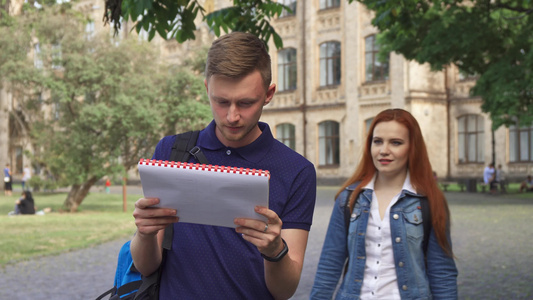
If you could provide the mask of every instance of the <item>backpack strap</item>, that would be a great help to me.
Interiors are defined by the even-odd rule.
[[[423,243],[422,248],[423,246],[424,259],[427,260],[427,254],[429,239],[430,232],[432,227],[432,221],[431,216],[428,199],[423,197],[420,201],[421,205],[421,209],[422,215],[424,236],[423,237]],[[345,227],[346,233],[346,237],[348,237],[349,227],[351,215],[349,204],[349,199],[353,191],[354,190],[348,190],[346,198],[343,202]],[[348,259],[347,259],[344,270],[344,274],[346,274],[348,265]]]
[[[142,280],[138,280],[130,282],[129,282],[123,285],[122,285],[117,289],[116,294],[117,296],[118,294],[119,298],[122,298],[123,295],[125,295],[129,294],[138,290],[142,284]]]
[[[190,131],[175,135],[175,141],[172,147],[170,158],[170,161],[174,161],[187,162],[191,155],[201,163],[204,164],[209,164],[207,159],[201,150],[196,144],[199,135],[199,131]],[[158,296],[161,274],[162,276],[162,268],[167,256],[167,252],[171,250],[173,237],[173,224],[169,224],[165,229],[162,245],[163,249],[161,265],[154,273],[146,277],[143,277],[142,283],[136,294],[135,299],[139,299],[146,296],[148,294],[155,299],[158,299]]]
[[[209,164],[207,159],[201,150],[196,144],[200,131],[189,131],[184,133],[178,134],[175,135],[175,141],[172,147],[170,158],[170,161],[174,161],[187,162],[191,155],[197,159],[200,163],[205,164]],[[165,232],[163,242],[163,250],[171,250],[172,245],[173,233],[173,225],[171,224],[165,228]]]
[[[354,190],[348,190],[348,192],[346,198],[346,199],[343,204],[344,212],[344,217],[345,225],[346,235],[348,235],[351,213],[349,205],[349,199],[353,191]]]
[[[353,190],[347,190],[346,196],[344,200],[343,201],[342,205],[344,213],[345,230],[346,234],[346,239],[348,239],[350,221],[351,215],[352,213],[350,209],[349,202],[350,197],[353,192]],[[344,267],[343,276],[345,276],[347,272],[349,263],[349,255],[345,262]]]
[[[209,162],[201,150],[196,144],[199,135],[199,131],[189,131],[181,134],[177,134],[175,140],[171,153],[170,157],[170,161],[174,161],[187,162],[191,155],[201,163],[206,164]]]
[[[117,289],[114,285],[113,287],[102,294],[95,299],[96,300],[101,300],[108,295],[114,295],[117,290]]]
[[[428,199],[427,198],[423,198],[420,200],[423,224],[424,235],[423,238],[423,251],[425,258],[427,255],[428,245],[429,241],[429,237],[432,226],[432,221],[431,216]]]

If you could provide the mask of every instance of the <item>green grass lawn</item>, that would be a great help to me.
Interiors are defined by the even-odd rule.
[[[507,192],[510,196],[518,198],[530,198],[532,193],[519,193],[519,191],[520,183],[509,183],[507,187]],[[462,192],[460,191],[466,192],[466,188],[465,186],[461,187],[462,186],[456,183],[450,183],[447,187],[447,192]],[[477,186],[477,190],[478,192],[482,192],[482,185],[478,183]],[[444,192],[444,189],[441,182],[440,184],[439,182],[439,186]]]
[[[38,210],[48,207],[52,208],[52,212],[44,215],[31,215],[7,216],[8,212],[13,210],[15,200],[20,196],[20,192],[14,192],[12,197],[3,196],[3,190],[0,199],[0,226],[2,230],[0,234],[0,266],[38,256],[51,255],[82,248],[123,237],[131,236],[136,229],[132,215],[133,205],[140,195],[131,195],[127,196],[128,212],[123,212],[122,195],[118,194],[91,193],[83,202],[78,213],[71,213],[61,212],[62,205],[66,197],[67,193],[34,193],[35,204]]]
[[[20,195],[20,185],[11,197],[4,196],[2,191],[0,195],[0,226],[2,230],[0,234],[0,268],[6,264],[28,259],[33,257],[57,254],[64,252],[87,247],[120,238],[131,236],[136,230],[132,213],[135,201],[141,196],[137,195],[127,195],[128,211],[122,213],[122,194],[107,194],[99,192],[92,193],[84,200],[77,213],[60,212],[67,193],[34,193],[35,203],[38,210],[50,207],[53,211],[44,215],[7,216],[8,212],[13,210],[15,201]],[[533,193],[518,193],[519,184],[510,184],[508,190],[508,196],[514,198],[533,199]],[[461,192],[460,186],[451,183],[447,192]]]

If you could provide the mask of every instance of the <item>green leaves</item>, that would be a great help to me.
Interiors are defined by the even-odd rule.
[[[196,25],[204,20],[217,36],[232,31],[240,31],[249,32],[259,37],[267,44],[272,36],[278,49],[283,47],[282,40],[270,24],[270,20],[280,15],[286,6],[271,0],[262,1],[258,0],[233,0],[233,6],[212,12],[207,15],[203,6],[197,0],[157,0],[123,0],[119,10],[116,10],[118,0],[106,0],[106,12],[104,19],[115,24],[120,24],[121,18],[135,22],[135,29],[138,33],[142,30],[146,30],[150,41],[157,34],[165,39],[175,39],[180,43],[195,39],[194,31],[197,29]]]
[[[51,178],[60,186],[72,186],[92,183],[105,175],[109,176],[133,168],[141,157],[150,157],[156,144],[164,134],[174,134],[179,130],[200,129],[210,121],[211,117],[202,76],[189,70],[187,66],[176,68],[180,72],[168,72],[167,66],[159,64],[158,50],[148,43],[139,41],[134,37],[114,43],[105,32],[88,40],[83,31],[85,20],[73,17],[70,11],[62,12],[52,9],[30,13],[15,20],[13,27],[6,28],[0,27],[0,33],[11,33],[7,36],[0,35],[0,45],[10,52],[4,57],[4,52],[0,50],[0,82],[6,82],[17,99],[18,106],[27,121],[33,149],[37,149],[32,161],[39,162]],[[32,56],[28,56],[31,30],[35,33],[34,39],[39,41],[41,68],[36,68]],[[205,51],[199,51],[203,57],[191,60],[191,65],[200,69],[205,63]],[[54,54],[53,49],[60,50],[61,55],[56,57],[56,66],[50,63]],[[23,55],[16,55],[19,50],[24,49]],[[9,43],[9,36],[16,37]],[[9,60],[10,55],[16,59]]]
[[[445,65],[456,64],[462,73],[481,75],[472,92],[474,96],[480,96],[484,102],[482,106],[483,111],[490,114],[496,128],[501,125],[509,125],[517,119],[521,122],[532,122],[531,112],[533,100],[531,72],[533,64],[533,58],[530,54],[533,50],[533,18],[532,1],[511,0],[507,1],[480,1],[468,2],[448,0],[418,1],[414,0],[400,1],[359,0],[375,13],[373,24],[381,31],[378,40],[382,45],[381,53],[398,52],[410,60],[414,60],[420,63],[428,63],[433,70],[441,70]]]

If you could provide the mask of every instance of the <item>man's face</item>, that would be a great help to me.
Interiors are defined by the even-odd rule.
[[[275,85],[273,84],[265,91],[259,70],[239,79],[234,79],[218,75],[214,75],[205,81],[206,90],[210,101],[212,112],[216,125],[216,134],[218,139],[226,146],[236,148],[245,146],[251,143],[260,136],[261,132],[257,124],[262,113],[262,108],[271,101],[275,91]]]

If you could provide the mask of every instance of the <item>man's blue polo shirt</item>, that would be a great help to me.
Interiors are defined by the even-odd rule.
[[[263,259],[255,246],[245,240],[232,228],[182,223],[177,222],[174,226],[174,236],[172,250],[167,257],[163,272],[159,299],[273,299],[265,284]],[[272,137],[269,126],[265,123],[258,123],[262,133],[260,137],[247,146],[238,148],[225,147],[216,137],[214,120],[200,133],[197,143],[208,160],[210,164],[266,170],[270,171],[269,208],[277,213],[283,222],[283,228],[310,230],[316,195],[316,174],[314,166],[305,158]],[[153,159],[169,160],[175,136],[167,136],[160,141],[155,150]],[[190,162],[196,162],[192,157]]]

